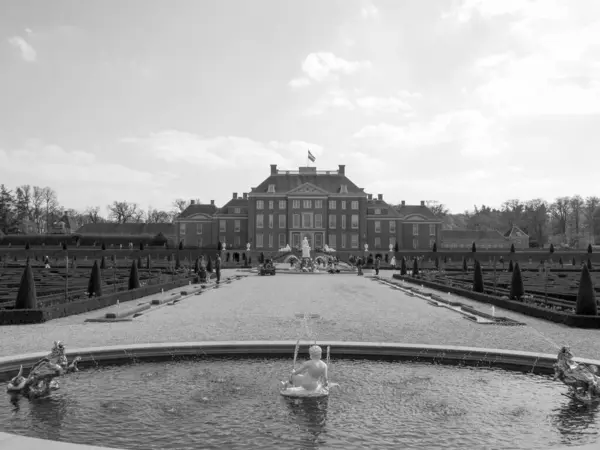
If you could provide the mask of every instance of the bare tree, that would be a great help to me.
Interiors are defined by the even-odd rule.
[[[42,190],[42,196],[43,204],[45,209],[46,221],[46,227],[47,233],[50,229],[50,220],[55,214],[59,206],[56,192],[52,188],[48,187],[44,187]]]
[[[575,195],[570,198],[570,202],[569,204],[570,208],[571,216],[574,220],[575,228],[575,233],[579,236],[580,228],[580,221],[585,203],[583,199],[580,195]]]
[[[126,201],[114,201],[112,204],[107,206],[109,213],[109,217],[113,220],[118,223],[124,223],[139,222],[143,218],[144,212],[140,209],[136,203],[130,203]]]
[[[172,205],[180,215],[190,204],[191,202],[187,200],[179,198],[175,200],[174,201]]]
[[[538,199],[529,200],[525,204],[525,213],[527,220],[527,232],[531,237],[535,238],[540,245],[543,245],[544,241],[544,233],[548,223],[549,207],[546,201],[538,198]]]
[[[84,213],[86,217],[87,223],[95,223],[93,224],[105,222],[105,220],[100,214],[100,209],[99,205],[94,207],[87,207]]]
[[[442,218],[444,217],[450,212],[448,208],[443,204],[438,201],[433,200],[429,200],[425,202],[426,205],[436,217]]]
[[[588,226],[589,237],[591,242],[594,242],[596,220],[598,216],[600,204],[600,198],[595,196],[590,196],[585,199],[584,211],[583,209],[585,219]]]
[[[44,229],[44,216],[43,211],[44,199],[43,197],[44,189],[38,186],[34,186],[31,199],[31,212],[32,218],[36,224],[38,233],[42,233]]]
[[[568,219],[570,212],[570,197],[557,197],[552,205],[550,209],[552,217],[556,220],[557,231],[561,234],[566,234],[567,224]]]
[[[31,187],[28,185],[18,186],[15,192],[15,201],[16,217],[18,221],[28,220],[31,219]]]
[[[521,225],[525,211],[525,204],[518,199],[512,199],[505,201],[502,205],[501,210],[505,219],[509,228],[515,225]]]
[[[171,223],[173,217],[171,213],[165,211],[154,209],[150,207],[147,214],[147,223]]]

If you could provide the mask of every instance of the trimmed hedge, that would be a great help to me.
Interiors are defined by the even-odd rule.
[[[523,314],[529,316],[567,325],[571,327],[591,329],[600,329],[600,316],[580,315],[571,314],[540,307],[518,301],[504,299],[483,293],[478,293],[460,288],[443,284],[433,282],[419,278],[415,279],[407,276],[401,276],[394,273],[393,278],[402,280],[411,283],[420,284],[426,287],[445,292],[451,292],[466,298],[488,304]]]
[[[14,325],[33,324],[42,323],[48,320],[45,310],[39,309],[4,309],[0,311],[0,325]]]

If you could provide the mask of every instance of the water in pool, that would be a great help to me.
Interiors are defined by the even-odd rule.
[[[425,364],[348,360],[334,361],[330,368],[330,381],[340,383],[326,399],[286,399],[278,394],[278,382],[289,375],[291,363],[285,360],[235,359],[220,358],[159,363],[135,364],[85,370],[60,378],[61,387],[47,398],[30,401],[21,398],[16,406],[7,394],[4,407],[0,408],[0,426],[3,430],[34,437],[128,449],[258,449],[353,448],[534,449],[600,442],[600,413],[597,408],[580,405],[560,394],[567,388],[550,378],[492,369],[463,368]]]

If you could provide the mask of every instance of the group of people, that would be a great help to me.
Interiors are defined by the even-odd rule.
[[[356,257],[352,254],[349,259],[349,262],[357,267],[358,272],[358,276],[364,275],[363,270],[364,266],[372,265],[372,267],[375,271],[375,274],[378,275],[381,267],[381,257],[377,256],[373,261],[372,257],[367,259],[361,256]],[[395,257],[392,257],[391,264],[395,269],[396,263]]]
[[[214,263],[214,267],[209,267],[204,255],[199,258],[198,269],[197,274],[201,283],[208,281],[208,277],[209,269],[214,269],[217,284],[220,284],[222,262],[220,254],[217,254]]]

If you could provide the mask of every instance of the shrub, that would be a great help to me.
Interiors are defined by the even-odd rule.
[[[515,253],[515,247],[513,242],[512,244],[511,242],[510,253]]]
[[[132,262],[129,279],[128,284],[128,289],[130,290],[139,288],[140,286],[138,271],[137,265],[135,260]]]
[[[95,261],[91,271],[90,278],[88,284],[88,296],[91,297],[95,294],[96,297],[100,297],[102,295],[101,276],[100,268],[97,261]]]
[[[468,267],[466,258],[464,256],[463,258],[463,262],[462,267],[464,272],[467,272],[468,271]]]
[[[399,247],[398,242],[396,242],[394,247],[394,251],[397,252],[399,251]]]
[[[400,275],[406,275],[407,273],[407,268],[406,259],[404,256],[401,258],[401,262]]]
[[[419,271],[418,262],[417,258],[414,258],[413,263],[413,276],[415,276],[419,274]]]
[[[483,273],[480,262],[479,261],[475,261],[474,275],[473,286],[473,291],[476,292],[483,293],[484,291],[484,286]]]
[[[524,293],[524,286],[521,271],[518,262],[514,264],[513,276],[512,274],[510,293],[510,299],[515,299],[519,300],[523,297]]]
[[[471,252],[472,251],[474,254],[476,251],[476,245],[474,241],[472,244]]]
[[[183,245],[183,241],[180,241],[179,244],[179,250],[183,250],[184,246]]]
[[[27,263],[22,276],[16,299],[15,309],[37,309],[37,299],[36,288],[33,273],[31,266]]]
[[[592,248],[591,242],[590,244],[589,242],[587,249],[587,253],[590,254],[591,254],[593,249]]]
[[[582,269],[576,303],[576,314],[581,315],[598,315],[598,310],[592,280],[588,268],[584,265]]]
[[[436,242],[434,242],[432,248],[432,252],[435,252],[433,253],[437,252],[437,246]]]

